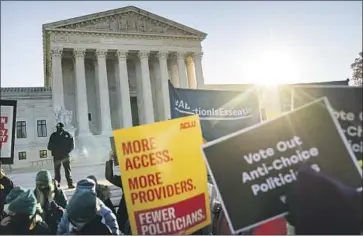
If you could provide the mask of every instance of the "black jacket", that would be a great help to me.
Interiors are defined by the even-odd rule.
[[[88,223],[78,231],[73,233],[76,235],[112,235],[112,233],[110,229],[104,224],[102,222],[102,217],[98,216],[96,216],[92,221]]]
[[[3,209],[6,197],[14,187],[13,183],[7,176],[3,176],[0,180],[0,213],[4,210]]]
[[[44,213],[40,214],[49,227],[51,234],[56,234],[58,225],[62,217],[64,212],[67,205],[67,198],[64,193],[63,190],[57,188],[56,184],[55,186],[54,194],[54,198],[52,202],[50,202],[48,206],[42,206],[43,212]],[[37,198],[37,194],[38,194],[36,190],[34,190],[34,193]]]
[[[17,215],[12,217],[10,223],[3,227],[0,226],[0,235],[50,235],[50,230],[48,226],[44,221],[40,220],[35,222],[33,226],[31,226],[31,221],[33,220],[29,220],[29,216],[23,215]]]
[[[66,131],[59,132],[54,132],[50,137],[48,144],[48,150],[52,151],[52,156],[56,159],[60,159],[66,157],[68,157],[70,152],[74,149],[74,143],[73,138],[67,131]]]
[[[125,231],[125,224],[128,220],[128,216],[126,204],[123,191],[122,190],[122,194],[118,209],[116,214],[120,230],[123,232]],[[122,188],[121,176],[113,174],[113,162],[114,161],[110,160],[106,162],[105,169],[105,177],[109,182],[118,187]]]

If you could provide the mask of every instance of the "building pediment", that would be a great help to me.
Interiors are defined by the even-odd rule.
[[[135,7],[131,6],[94,14],[74,18],[43,25],[44,30],[56,30],[75,31],[90,32],[111,33],[132,34],[159,35],[170,36],[193,37],[203,39],[207,36],[202,32],[151,13]]]

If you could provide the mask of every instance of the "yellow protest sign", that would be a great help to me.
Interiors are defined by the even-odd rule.
[[[189,234],[210,224],[211,220],[209,202],[206,165],[202,156],[201,147],[203,140],[198,116],[190,116],[131,128],[113,131],[116,150],[119,163],[124,194],[128,211],[132,233],[140,235],[181,234]]]

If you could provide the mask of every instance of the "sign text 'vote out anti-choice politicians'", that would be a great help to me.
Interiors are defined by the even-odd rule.
[[[191,233],[210,224],[209,199],[207,185],[206,169],[200,150],[202,139],[199,120],[196,115],[183,118],[165,121],[152,124],[114,131],[115,143],[120,165],[120,169],[131,226],[133,234],[178,234]]]
[[[286,197],[289,193],[290,187],[297,179],[297,172],[301,167],[305,166],[341,182],[358,190],[362,188],[362,171],[342,131],[327,98],[321,98],[297,108],[274,119],[246,129],[241,130],[203,145],[203,151],[217,188],[222,200],[222,205],[226,213],[226,217],[232,233],[236,234],[287,214]]]

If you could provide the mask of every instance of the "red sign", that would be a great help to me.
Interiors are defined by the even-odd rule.
[[[137,230],[139,232],[143,235],[159,235],[172,234],[179,235],[191,228],[207,220],[206,216],[207,216],[205,205],[205,194],[203,193],[192,198],[173,204],[157,208],[140,211],[135,212],[135,215]]]
[[[8,117],[0,117],[0,147],[1,149],[6,142],[7,142],[8,138],[8,128],[7,130],[6,125],[8,122]]]

